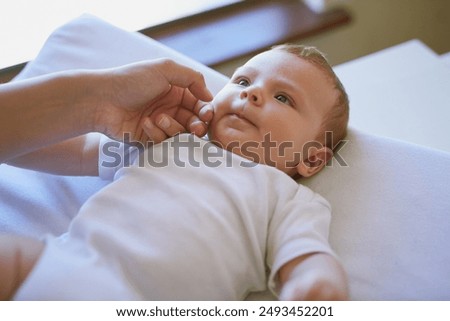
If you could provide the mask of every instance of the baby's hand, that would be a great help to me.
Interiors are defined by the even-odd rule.
[[[279,297],[280,300],[297,301],[325,301],[346,300],[347,298],[346,288],[334,280],[333,281],[332,275],[328,276],[324,275],[316,275],[312,272],[310,276],[301,276],[290,278],[282,287]]]
[[[334,300],[348,300],[348,290],[346,276],[340,264],[332,256],[325,254],[317,253],[297,258],[291,261],[281,268],[279,274],[281,285],[281,289],[279,297],[280,300],[300,300],[298,301],[311,300],[327,301]]]

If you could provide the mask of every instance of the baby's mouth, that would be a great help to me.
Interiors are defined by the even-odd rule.
[[[248,123],[253,126],[257,126],[255,124],[243,115],[243,113],[234,113],[230,114],[231,116],[232,117],[238,118],[238,119]]]

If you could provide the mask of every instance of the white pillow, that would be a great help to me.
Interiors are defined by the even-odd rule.
[[[313,178],[300,180],[328,199],[334,208],[330,241],[340,257],[349,275],[351,298],[357,300],[415,300],[450,299],[450,252],[447,248],[450,243],[450,199],[448,193],[450,178],[450,158],[449,154],[393,140],[369,135],[351,128],[347,142],[338,154],[348,166],[343,166],[334,159],[331,166]],[[217,92],[226,81],[226,77],[140,34],[127,32],[91,16],[85,15],[55,30],[34,62],[29,63],[18,79],[65,69],[110,67],[141,60],[162,57],[172,57],[203,72],[212,91]],[[7,188],[17,183],[0,181],[0,191],[7,191],[14,201],[4,198],[2,192],[0,210],[7,210],[8,218],[0,217],[0,229],[5,230],[12,229],[27,234],[38,235],[47,231],[57,233],[63,230],[84,200],[89,194],[102,187],[102,183],[94,178],[79,178],[59,177],[15,169],[2,165],[0,175],[9,174],[23,178],[32,177],[31,184],[22,184],[12,192]],[[33,207],[39,209],[39,217],[22,214]],[[29,201],[25,207],[21,205],[25,197]],[[83,182],[89,187],[85,192]],[[66,208],[66,216],[60,215]],[[59,222],[55,227],[53,221]]]
[[[351,129],[347,138],[348,142],[339,153],[346,165],[342,165],[334,159],[330,167],[313,177],[302,182],[329,200],[333,208],[330,242],[340,257],[349,275],[350,280],[351,298],[360,300],[450,300],[450,252],[447,247],[450,242],[450,199],[449,195],[450,175],[450,154],[399,141],[370,135]]]

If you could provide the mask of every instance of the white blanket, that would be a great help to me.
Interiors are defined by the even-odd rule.
[[[347,143],[332,164],[318,175],[303,182],[329,200],[333,209],[330,241],[348,272],[352,299],[357,300],[415,300],[450,299],[450,252],[447,247],[450,242],[450,196],[448,191],[450,183],[450,154],[403,142],[365,134],[359,130],[351,129]],[[168,56],[197,68],[205,73],[208,84],[215,92],[226,82],[226,77],[139,34],[126,32],[90,16],[83,16],[56,30],[35,60],[26,67],[19,79],[63,69],[109,67],[144,59]],[[63,232],[86,198],[105,184],[97,178],[58,177],[0,165],[0,230],[39,236],[49,233],[58,234]],[[344,83],[351,97],[352,82],[357,83],[364,74],[360,74],[354,79],[346,78]],[[337,161],[344,161],[349,166],[341,166]],[[386,85],[399,80],[390,78]]]

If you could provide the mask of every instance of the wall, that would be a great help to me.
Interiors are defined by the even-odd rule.
[[[298,41],[302,43],[316,46],[326,53],[331,63],[335,65],[394,45],[417,37],[439,54],[450,52],[450,0],[346,0],[345,5],[352,15],[352,22],[345,26],[308,38]],[[219,66],[217,70],[227,75],[231,75],[236,67],[246,61],[249,57],[244,57]]]

